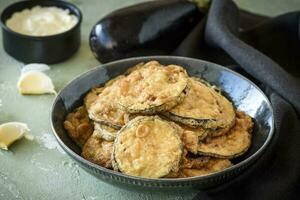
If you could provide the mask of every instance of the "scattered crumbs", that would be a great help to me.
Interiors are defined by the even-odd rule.
[[[72,177],[76,179],[77,184],[79,185],[80,179],[80,174],[79,167],[76,163],[74,166],[74,167],[71,168],[72,176]]]
[[[0,194],[0,199],[11,199],[20,200],[24,200],[24,199],[21,193],[18,189],[14,182],[8,178],[5,174],[0,173],[0,189],[1,187]]]
[[[37,139],[38,143],[42,145],[46,148],[51,150],[55,149],[59,151],[60,153],[65,154],[64,150],[61,148],[53,135],[48,133],[43,133],[41,136],[37,137]]]
[[[71,172],[71,176],[74,180],[74,183],[78,185],[79,185],[80,181],[80,176],[79,165],[71,160],[70,161],[66,161],[66,160],[62,162],[63,167],[65,167],[70,168],[67,170]]]
[[[80,176],[79,165],[75,162],[74,162],[71,160],[64,160],[63,162],[62,160],[62,165],[63,167],[67,167],[69,168],[68,171],[70,171],[72,175],[71,174],[72,178],[76,179],[75,180],[75,183],[78,184],[79,184],[80,180]]]
[[[64,166],[68,166],[69,162],[67,161],[62,161],[62,165]]]
[[[49,166],[50,165],[46,165],[42,162],[40,162],[38,157],[42,155],[41,153],[36,153],[38,154],[34,154],[31,159],[30,162],[39,169],[43,171],[48,172],[52,170]]]
[[[75,162],[69,161],[64,160],[63,162],[62,160],[62,165],[65,166],[69,167],[70,168],[77,167],[78,166]]]
[[[40,152],[38,153],[33,154],[30,160],[30,163],[36,167],[34,168],[36,168],[42,171],[48,173],[46,174],[51,174],[51,176],[57,176],[59,175],[56,167],[50,160],[50,163],[45,154],[45,153]]]

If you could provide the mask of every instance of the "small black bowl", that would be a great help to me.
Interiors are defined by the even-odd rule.
[[[197,188],[204,189],[215,186],[228,181],[237,176],[259,158],[267,147],[273,135],[274,123],[273,111],[270,103],[262,91],[253,83],[241,75],[235,72],[216,64],[200,60],[182,57],[164,56],[152,56],[150,57],[141,57],[126,59],[106,64],[91,70],[83,74],[76,78],[63,89],[59,93],[54,101],[51,113],[51,122],[54,135],[61,146],[83,169],[104,181],[130,189],[143,187],[146,189],[163,189],[174,190],[180,188]],[[255,124],[252,136],[252,144],[248,151],[242,156],[231,161],[236,164],[222,171],[200,177],[182,178],[172,178],[152,179],[133,176],[128,175],[104,168],[89,161],[80,156],[80,149],[68,136],[63,126],[65,116],[77,106],[82,105],[84,96],[92,87],[104,84],[107,81],[123,73],[129,68],[141,62],[146,62],[151,60],[156,60],[164,64],[175,64],[183,66],[191,76],[200,77],[219,87],[232,102],[237,109],[245,112],[251,116],[254,120]]]
[[[54,0],[31,0],[27,1],[23,1],[12,4],[5,8],[1,15],[1,22],[4,48],[7,53],[17,59],[25,63],[45,63],[50,64],[59,62],[65,60],[74,54],[79,48],[81,39],[80,34],[80,26],[82,19],[82,15],[80,10],[74,5],[70,3],[64,1]],[[53,35],[47,36],[31,36],[18,33],[10,29],[6,25],[6,21],[11,17],[13,13],[22,11],[27,8],[29,9],[38,5],[45,7],[54,6],[60,8],[69,10],[71,14],[75,15],[78,19],[78,23],[73,27],[65,32]]]

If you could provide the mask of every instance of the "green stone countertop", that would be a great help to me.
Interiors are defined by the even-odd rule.
[[[50,109],[55,96],[53,95],[29,96],[23,96],[18,93],[16,86],[22,64],[6,54],[3,49],[3,45],[0,43],[0,124],[6,122],[13,121],[26,122],[31,130],[31,134],[35,136],[35,141],[30,141],[23,139],[17,142],[11,147],[9,151],[0,150],[0,200],[19,199],[25,199],[42,200],[47,199],[66,200],[70,199],[74,200],[125,199],[135,200],[146,199],[191,199],[196,193],[196,191],[179,191],[171,193],[165,192],[152,192],[144,191],[136,192],[124,190],[105,183],[85,172],[61,150],[51,132],[50,123]],[[88,37],[91,27],[103,16],[112,10],[138,2],[138,0],[71,0],[71,2],[77,5],[83,13],[82,34],[81,48],[72,58],[59,64],[51,65],[51,70],[47,72],[52,79],[58,91],[76,76],[100,64],[94,57],[90,51],[88,44]],[[300,9],[300,0],[236,0],[239,6],[251,11],[272,16],[286,12]],[[10,4],[17,0],[0,0],[0,11]],[[2,34],[0,40],[2,42]]]

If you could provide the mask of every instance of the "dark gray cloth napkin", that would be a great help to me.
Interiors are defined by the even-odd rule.
[[[203,200],[214,199],[273,199],[300,199],[300,193],[300,80],[300,12],[288,13],[272,19],[241,11],[237,7],[231,0],[213,0],[207,18],[199,23],[189,35],[173,53],[177,55],[199,58],[207,60],[227,66],[243,74],[260,86],[267,95],[273,106],[275,118],[275,135],[265,153],[249,168],[243,174],[227,183],[206,191],[202,191],[194,198]]]

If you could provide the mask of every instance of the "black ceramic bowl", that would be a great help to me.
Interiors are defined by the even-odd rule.
[[[152,57],[139,57],[122,60],[106,64],[95,68],[87,72],[76,78],[63,89],[59,93],[53,104],[51,120],[53,131],[57,140],[63,149],[88,172],[105,181],[113,184],[132,188],[143,187],[155,189],[162,188],[173,189],[181,187],[187,188],[196,187],[202,189],[212,187],[225,182],[238,175],[262,155],[273,135],[273,113],[271,105],[267,98],[261,90],[249,80],[235,72],[213,63],[200,60],[181,57],[163,56],[154,56]],[[183,66],[191,76],[195,76],[200,77],[212,83],[221,88],[224,93],[234,104],[237,109],[245,112],[254,118],[255,124],[253,135],[252,145],[247,153],[233,161],[235,165],[223,171],[200,177],[184,178],[172,179],[168,178],[160,179],[151,179],[131,176],[107,169],[92,163],[80,156],[80,149],[71,141],[63,127],[63,122],[67,113],[83,103],[83,98],[91,87],[103,84],[107,81],[123,73],[129,68],[140,62],[146,62],[151,60],[156,60],[164,64],[177,64]]]
[[[48,63],[46,64],[56,63],[64,60],[68,58],[74,54],[78,49],[80,45],[80,25],[82,20],[82,16],[80,10],[74,5],[70,3],[64,1],[54,0],[31,0],[25,1],[17,2],[11,5],[4,9],[1,15],[1,22],[4,48],[7,53],[17,59],[25,63]],[[13,31],[6,26],[6,20],[10,18],[13,13],[21,11],[27,8],[29,9],[38,5],[44,7],[55,6],[64,9],[68,9],[70,13],[78,17],[78,22],[75,26],[68,30],[62,33],[57,34],[48,36],[31,36],[18,33]]]

